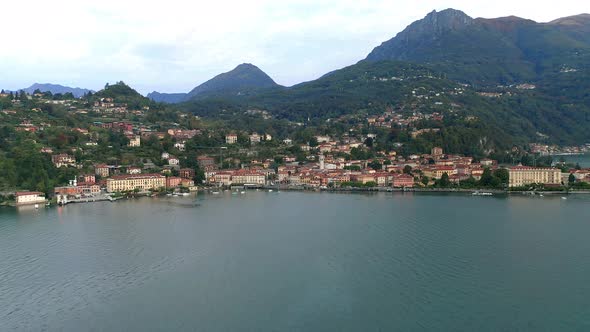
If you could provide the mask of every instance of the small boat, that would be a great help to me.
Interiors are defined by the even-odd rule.
[[[471,194],[474,196],[493,196],[493,193],[489,192],[484,192],[476,191]]]
[[[38,206],[40,205],[36,204],[34,205],[35,209],[38,209],[40,207]]]
[[[220,193],[219,191],[212,191],[212,194],[216,195]]]
[[[273,190],[271,189],[269,189],[268,192],[273,192]]]
[[[567,200],[567,197],[561,197],[562,200]]]
[[[240,194],[245,194],[245,191],[241,191]]]
[[[186,197],[190,195],[190,193],[183,193],[182,196]]]

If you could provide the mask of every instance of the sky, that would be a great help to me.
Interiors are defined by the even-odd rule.
[[[410,1],[388,0],[244,0],[187,1],[183,0],[151,1],[109,0],[27,0],[26,5],[18,1],[3,2],[0,28],[5,37],[0,56],[0,88],[15,90],[27,87],[34,83],[52,83],[99,90],[108,82],[124,81],[143,94],[153,91],[166,92],[186,92],[203,82],[242,63],[254,63],[279,83],[287,86],[315,79],[328,72],[359,62],[375,47],[394,36],[412,22],[422,18],[431,11],[452,8],[461,10],[472,17],[490,18],[513,15],[544,22],[567,16],[590,12],[590,2],[586,0],[485,0],[420,0]]]

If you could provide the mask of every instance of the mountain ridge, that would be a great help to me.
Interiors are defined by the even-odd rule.
[[[230,94],[237,95],[247,95],[261,90],[281,87],[268,75],[255,65],[248,63],[242,63],[229,72],[222,73],[199,85],[187,93],[160,93],[155,91],[147,95],[149,99],[159,102],[178,103],[194,99],[205,98],[220,95],[226,95]]]

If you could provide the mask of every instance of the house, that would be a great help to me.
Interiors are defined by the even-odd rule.
[[[172,177],[172,176],[166,178],[166,188],[170,189],[171,188],[175,188],[179,187],[182,182],[183,179],[179,177]]]
[[[52,156],[52,161],[57,168],[72,166],[76,166],[76,162],[74,157],[67,154],[58,154]]]
[[[104,178],[108,177],[110,174],[110,168],[105,164],[98,164],[100,165],[95,165],[95,174],[100,176]]]
[[[142,169],[139,167],[133,166],[129,166],[131,167],[127,167],[126,172],[128,174],[134,175],[135,174],[140,174],[142,173]]]
[[[428,168],[423,171],[424,176],[435,179],[440,179],[445,172],[448,176],[449,176],[457,174],[457,169],[453,166],[433,166],[435,167]]]
[[[183,142],[178,142],[174,144],[174,147],[180,151],[185,151],[186,147],[185,148],[185,143]]]
[[[128,147],[140,147],[141,145],[141,136],[137,135],[135,135],[135,136],[129,139]]]
[[[404,188],[408,187],[410,188],[414,186],[414,180],[413,176],[406,174],[399,174],[393,176],[392,185],[393,187],[398,188]]]
[[[16,192],[15,195],[16,205],[19,206],[25,205],[40,204],[44,204],[45,202],[45,194],[40,192]]]
[[[233,133],[231,133],[225,136],[226,145],[227,144],[233,144],[237,143],[238,139],[238,138],[237,134]]]
[[[168,164],[171,166],[177,166],[180,164],[180,160],[177,157],[171,156],[168,159]]]
[[[193,179],[195,176],[195,171],[192,169],[189,168],[179,169],[179,176],[184,179]]]
[[[96,183],[96,178],[94,174],[84,174],[79,176],[78,177],[78,182],[81,183],[89,183],[93,184]]]
[[[435,157],[439,157],[443,155],[443,149],[440,147],[433,147],[431,151],[431,155]]]
[[[197,158],[197,162],[200,168],[204,169],[208,167],[209,166],[214,166],[215,164],[215,159],[211,157],[205,156],[198,156]]]
[[[180,185],[185,188],[188,188],[192,190],[193,188],[196,189],[195,186],[194,181],[190,179],[182,179],[181,183]]]
[[[315,137],[317,141],[317,142],[321,144],[322,143],[329,143],[331,139],[329,136],[317,136]]]
[[[286,139],[284,139],[283,142],[284,144],[289,146],[292,145],[292,140],[288,138]]]
[[[251,144],[256,144],[261,142],[262,137],[256,133],[254,133],[250,135],[249,138]]]

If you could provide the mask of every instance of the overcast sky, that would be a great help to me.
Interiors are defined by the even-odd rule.
[[[217,74],[231,70],[240,63],[248,62],[257,65],[280,84],[289,85],[314,79],[328,72],[354,63],[364,58],[375,46],[392,37],[412,22],[422,18],[430,11],[451,8],[462,10],[472,17],[496,17],[514,15],[543,22],[566,16],[590,12],[590,0],[496,0],[490,1],[468,0],[423,0],[409,1],[387,0],[290,0],[194,1],[175,0],[159,1],[99,0],[27,0],[25,4],[18,1],[6,1],[1,7],[0,29],[5,35],[0,54],[0,87],[7,89],[25,88],[35,82],[47,82],[99,90],[107,82],[124,81],[144,94],[154,90],[162,92],[185,92]]]

